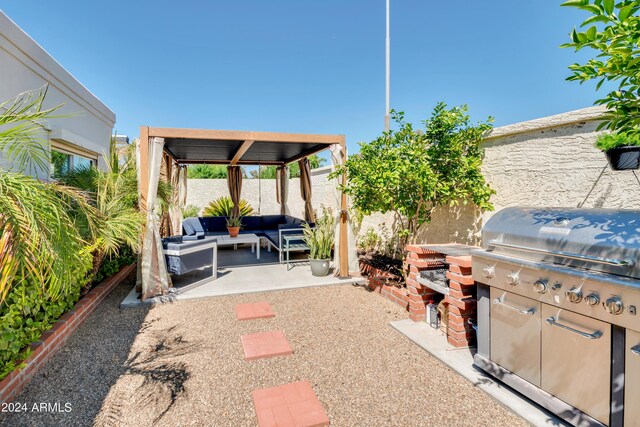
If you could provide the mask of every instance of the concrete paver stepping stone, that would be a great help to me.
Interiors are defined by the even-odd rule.
[[[256,302],[258,303],[240,304],[236,305],[235,309],[237,318],[239,320],[248,320],[265,318],[269,318],[276,317],[269,303],[267,302]]]
[[[282,331],[273,331],[271,332],[255,333],[241,336],[241,341],[245,356],[245,360],[253,360],[258,359],[292,354],[293,351]]]
[[[273,387],[254,390],[252,395],[259,427],[317,427],[329,425],[330,421],[323,407],[308,381],[300,381]]]

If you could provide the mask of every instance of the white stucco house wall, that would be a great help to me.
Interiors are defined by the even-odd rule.
[[[100,167],[106,167],[104,156],[108,155],[110,138],[116,119],[115,114],[5,14],[0,9],[0,102],[12,99],[23,92],[41,88],[49,84],[45,105],[46,109],[63,104],[56,114],[67,116],[48,120],[43,134],[50,151],[54,157],[58,168],[72,167],[90,162]],[[0,154],[0,167],[7,169],[12,165]],[[52,165],[50,170],[36,173],[41,177],[52,174],[53,169]]]

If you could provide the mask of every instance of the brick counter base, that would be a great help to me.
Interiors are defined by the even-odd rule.
[[[31,355],[24,361],[25,367],[21,369],[17,369],[12,372],[0,382],[0,403],[6,403],[11,401],[28,383],[35,374],[52,356],[58,350],[65,344],[67,340],[84,321],[89,316],[94,312],[104,298],[135,268],[136,264],[124,267],[117,273],[99,284],[77,302],[74,308],[59,318],[49,330],[43,333],[39,341],[32,343],[31,347],[32,351]]]
[[[471,274],[471,256],[446,256],[446,261],[449,265],[446,275],[449,280],[449,294],[444,298],[448,311],[448,316],[446,328],[447,332],[447,339],[450,344],[458,348],[467,347],[474,344],[475,335],[467,320],[475,316],[477,303],[474,297],[476,291],[476,287]],[[426,306],[429,300],[433,298],[436,292],[420,284],[417,280],[421,271],[444,267],[442,260],[446,255],[429,249],[428,246],[416,245],[408,245],[406,249],[407,255],[407,263],[409,267],[409,276],[407,280],[407,288],[409,292],[409,317],[414,321],[424,321],[426,317]]]

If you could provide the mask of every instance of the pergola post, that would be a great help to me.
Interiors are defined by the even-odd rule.
[[[344,278],[349,277],[349,265],[348,258],[349,260],[348,242],[347,217],[348,213],[347,196],[345,192],[341,190],[340,211],[340,223],[339,246],[340,253],[339,272],[339,277]],[[343,135],[340,145],[343,151],[343,161],[346,161],[346,141]],[[346,186],[346,173],[343,172],[342,177],[342,186]]]

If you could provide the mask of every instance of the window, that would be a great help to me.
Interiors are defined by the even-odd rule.
[[[64,174],[75,169],[82,168],[87,168],[96,165],[96,160],[82,155],[61,150],[56,147],[51,149],[51,176],[54,178],[59,177]]]

